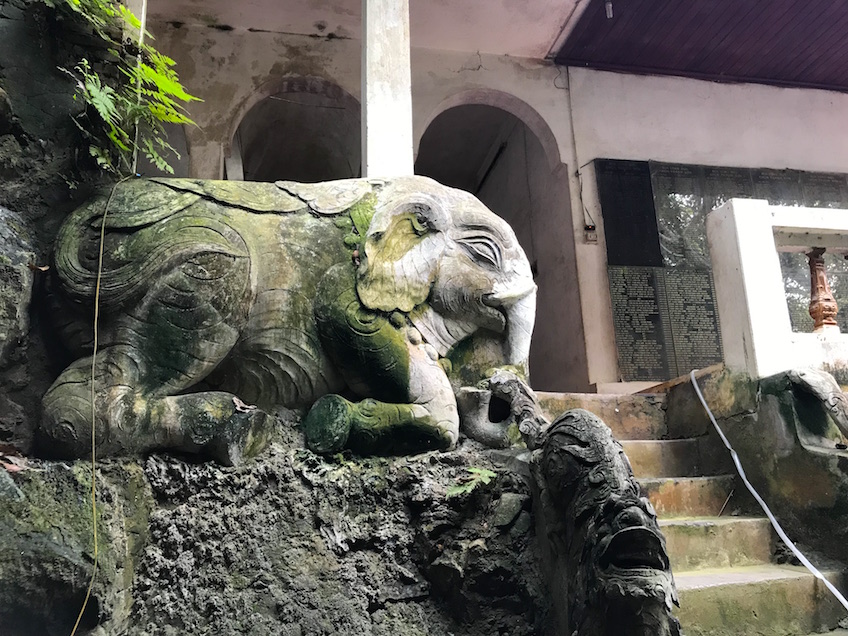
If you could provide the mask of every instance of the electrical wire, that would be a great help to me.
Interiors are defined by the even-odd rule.
[[[763,510],[780,538],[798,559],[816,578],[820,580],[842,605],[848,611],[848,601],[800,551],[788,537],[764,501],[759,494],[748,480],[737,453],[733,448],[717,422],[706,402],[695,377],[695,370],[691,370],[690,377],[694,389],[709,418],[723,443],[730,453],[738,473],[744,484]]]
[[[559,79],[560,75],[555,78],[554,83],[555,87],[560,88],[567,89],[567,94],[570,130],[572,138],[573,157],[574,165],[578,164],[578,155],[576,131],[574,121],[574,109],[572,97],[572,86],[569,67],[565,66],[566,87],[560,87],[556,85],[556,79]],[[578,196],[582,210],[584,223],[584,227],[597,228],[596,223],[584,201],[583,188],[582,169],[594,161],[594,159],[585,163],[576,170],[576,175],[578,179]]]
[[[143,45],[146,28],[147,10],[148,0],[142,0],[142,13],[140,21],[140,31],[138,45],[137,65],[140,67],[142,63]],[[137,120],[135,124],[133,154],[132,174],[136,175],[138,166],[138,151],[139,125]],[[137,104],[140,105],[141,101],[141,75],[139,71],[137,81]]]

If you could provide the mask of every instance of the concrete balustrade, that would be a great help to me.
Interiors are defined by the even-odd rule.
[[[725,362],[730,369],[747,372],[753,378],[764,377],[794,368],[848,365],[848,334],[841,334],[835,326],[816,333],[792,333],[778,251],[809,251],[814,247],[837,253],[848,253],[848,210],[796,207],[771,206],[764,200],[732,199],[708,215],[707,228]]]

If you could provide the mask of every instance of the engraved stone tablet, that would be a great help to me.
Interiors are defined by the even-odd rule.
[[[610,266],[609,271],[610,290],[621,380],[664,380],[670,378],[669,355],[666,344],[669,338],[660,314],[660,303],[665,304],[664,298],[658,298],[657,274],[663,272],[662,268],[644,267],[620,267]]]
[[[709,263],[706,242],[705,217],[701,185],[702,179],[701,168],[697,166],[666,164],[651,164],[654,199],[663,259],[664,264],[669,267],[682,266],[698,268],[709,268]]]
[[[752,171],[752,178],[754,185],[756,198],[765,199],[772,205],[799,206],[803,204],[803,196],[801,186],[800,172],[785,170],[758,169]]]
[[[846,176],[841,174],[813,173],[804,172],[802,176],[803,200],[805,205],[809,207],[848,208],[848,183],[846,183]]]
[[[608,263],[612,265],[639,265],[660,266],[663,262],[660,249],[649,168],[647,162],[609,160],[597,160],[595,164],[600,203],[603,211]]]
[[[708,212],[718,207],[731,198],[754,198],[754,189],[750,169],[706,166],[703,168],[704,182],[704,192],[705,208]]]
[[[723,361],[723,356],[711,274],[706,271],[680,268],[624,267],[612,267],[608,269],[620,373],[622,381],[664,381]]]

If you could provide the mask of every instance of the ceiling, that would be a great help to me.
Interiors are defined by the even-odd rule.
[[[412,47],[442,50],[476,52],[545,59],[580,0],[410,0],[410,34]],[[176,21],[188,24],[263,31],[360,39],[362,0],[290,0],[284,3],[277,0],[149,0],[150,21]]]
[[[555,57],[557,63],[610,70],[675,75],[727,81],[743,81],[848,91],[848,0],[612,0],[613,19],[606,18],[604,0],[584,0],[589,3],[569,29],[568,35]]]

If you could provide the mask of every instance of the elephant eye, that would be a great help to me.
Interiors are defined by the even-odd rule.
[[[413,229],[418,236],[422,236],[432,229],[427,213],[429,210],[422,205],[414,205],[412,208],[412,217],[411,221]]]
[[[485,263],[499,269],[501,268],[501,254],[498,245],[490,239],[486,237],[470,237],[468,238],[460,239],[459,242],[474,259]]]

